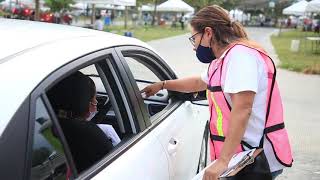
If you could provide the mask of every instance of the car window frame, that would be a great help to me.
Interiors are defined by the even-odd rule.
[[[5,169],[5,171],[0,171],[0,177],[4,179],[13,179],[11,180],[19,179],[23,179],[25,176],[25,172],[26,164],[25,160],[26,158],[26,154],[27,144],[26,144],[28,132],[28,117],[30,110],[29,104],[30,100],[30,96],[28,95],[17,110],[6,127],[1,136],[0,141],[0,145],[4,145],[0,149],[0,154],[1,152],[0,159],[1,159],[0,164],[1,169]]]
[[[60,67],[48,76],[31,92],[30,99],[30,110],[28,124],[28,129],[27,146],[26,156],[25,177],[30,177],[31,173],[32,149],[33,144],[35,109],[35,105],[38,98],[40,97],[45,105],[50,117],[58,131],[59,134],[63,134],[59,123],[54,112],[46,95],[47,90],[54,86],[58,82],[64,78],[71,74],[76,70],[80,69],[99,62],[105,60],[103,64],[110,66],[113,71],[116,81],[119,81],[121,87],[116,86],[120,89],[126,87],[129,81],[126,76],[122,77],[121,73],[118,72],[121,71],[121,67],[116,67],[117,65],[118,57],[113,47],[88,54],[82,57],[75,59]],[[137,140],[141,138],[139,132],[145,130],[144,121],[135,117],[137,113],[133,110],[131,115],[132,115],[138,127],[137,130],[137,135],[130,139],[125,143],[110,154],[85,171],[78,174],[74,164],[70,150],[66,142],[65,137],[61,138],[68,165],[71,169],[72,174],[76,176],[70,178],[79,178],[79,179],[92,177],[98,173],[111,163],[123,153],[129,149],[133,144]],[[132,107],[130,101],[126,102]],[[128,96],[127,93],[127,89],[124,95]],[[129,97],[120,97],[124,99]],[[110,55],[113,57],[109,59]],[[142,127],[138,126],[142,124]]]
[[[125,57],[128,56],[130,57],[130,54],[140,54],[146,58],[147,58],[149,62],[144,62],[143,64],[149,68],[153,73],[153,70],[157,70],[158,78],[161,80],[168,80],[177,79],[177,77],[173,70],[169,66],[161,57],[151,50],[144,47],[138,46],[123,46],[115,48],[118,55],[128,77],[131,83],[133,91],[135,94],[136,100],[139,104],[141,110],[144,114],[146,121],[147,126],[148,124],[148,129],[151,130],[155,128],[179,107],[183,104],[184,101],[178,100],[173,99],[169,100],[169,104],[162,111],[151,117],[149,117],[147,109],[144,104],[144,101],[142,97],[138,87],[135,79],[126,61]],[[148,67],[153,67],[151,69]]]

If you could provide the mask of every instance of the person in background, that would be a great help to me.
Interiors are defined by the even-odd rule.
[[[115,17],[115,13],[114,10],[111,10],[110,15],[111,20],[111,24],[115,23],[114,22]]]
[[[104,23],[101,18],[101,15],[96,15],[96,17],[94,25],[94,29],[102,31],[104,30]]]
[[[181,29],[184,30],[185,28],[185,20],[186,22],[184,13],[182,13],[179,21],[181,25]]]

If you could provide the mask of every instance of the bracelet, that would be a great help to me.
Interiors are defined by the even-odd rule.
[[[161,90],[163,90],[165,85],[167,81],[165,81],[167,80],[163,81],[162,85]]]

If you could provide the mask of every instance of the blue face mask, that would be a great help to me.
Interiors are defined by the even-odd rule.
[[[203,63],[210,63],[214,60],[216,59],[215,55],[213,54],[212,49],[211,47],[205,47],[201,45],[202,36],[200,42],[200,43],[196,50],[196,55],[199,61]]]

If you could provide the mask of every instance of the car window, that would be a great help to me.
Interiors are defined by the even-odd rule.
[[[118,107],[120,104],[114,97],[114,92],[105,74],[105,69],[101,68],[99,62],[77,70],[75,71],[58,82],[51,88],[46,93],[60,125],[62,130],[63,135],[66,139],[69,148],[78,174],[81,174],[94,165],[122,146],[124,142],[130,139],[136,131],[134,122],[130,121],[123,117],[122,109]]]
[[[95,66],[94,65],[90,65],[86,67],[79,70],[80,71],[88,76],[91,76],[89,75],[94,76],[99,76],[99,75]]]
[[[116,116],[113,105],[112,105],[110,97],[108,94],[106,89],[99,74],[98,73],[96,68],[94,64],[79,70],[81,72],[85,75],[92,79],[95,85],[97,94],[96,98],[98,102],[97,107],[97,112],[98,110],[97,116],[96,116],[91,120],[100,126],[104,126],[99,124],[111,124],[118,134],[122,137],[126,132],[124,125],[124,123],[121,119]],[[106,114],[101,114],[101,113],[105,113]]]
[[[157,82],[161,80],[146,66],[140,62],[136,61],[138,60],[131,57],[125,57],[126,61],[127,62],[130,69],[133,75],[136,80],[142,80],[152,82]],[[139,88],[139,89],[143,88],[145,84],[143,86],[142,82],[141,85]]]
[[[31,179],[66,179],[67,171],[67,167],[65,155],[60,141],[54,128],[53,129],[53,124],[44,105],[42,100],[39,97],[36,102],[36,110],[35,117],[33,143],[32,154],[32,158]]]
[[[152,84],[152,83],[161,81],[159,77],[161,73],[156,70],[152,68],[151,62],[147,62],[147,61],[144,56],[139,56],[139,54],[133,53],[132,56],[129,52],[125,54],[125,59],[134,78],[140,91],[141,90],[148,85]],[[147,98],[143,97],[144,98],[144,102],[150,117],[152,117],[161,112],[167,107],[168,103],[168,94],[167,90],[161,90],[153,96],[151,96]]]

